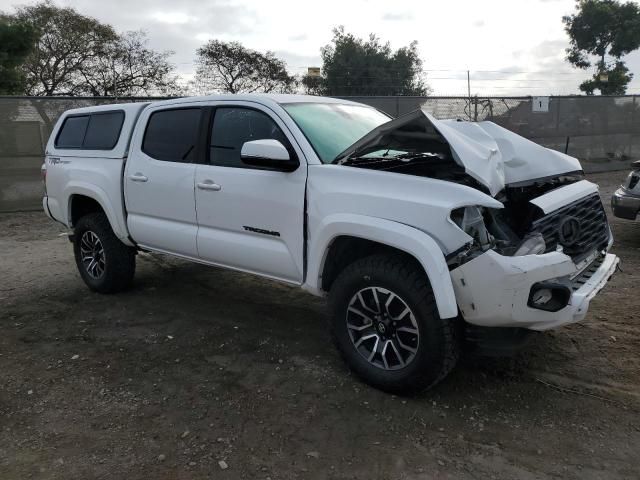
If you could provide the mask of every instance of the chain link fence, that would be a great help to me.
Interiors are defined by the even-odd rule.
[[[148,98],[107,98],[85,97],[0,97],[0,212],[34,209],[40,208],[43,189],[40,179],[40,171],[48,138],[59,116],[65,111],[71,109],[105,104],[153,100]]]
[[[534,111],[534,97],[369,97],[348,97],[348,99],[373,106],[395,117],[419,108],[425,109],[439,119],[456,118],[473,121],[489,120],[545,146],[567,153],[580,159],[587,171],[627,168],[630,159],[640,159],[640,99],[635,96],[550,97],[547,111]],[[120,98],[72,97],[68,98],[38,97],[0,97],[0,212],[40,208],[42,189],[39,172],[42,162],[46,143],[55,122],[64,111],[73,108],[114,103],[161,100],[158,98]]]

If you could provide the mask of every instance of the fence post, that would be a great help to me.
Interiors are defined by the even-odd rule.
[[[634,138],[637,132],[636,125],[636,120],[637,96],[633,95],[633,106],[631,116],[631,131],[628,137],[629,141],[628,149],[629,157],[632,157],[633,153],[633,147],[635,138]]]
[[[478,120],[478,98],[477,93],[474,98],[474,122],[477,122]]]

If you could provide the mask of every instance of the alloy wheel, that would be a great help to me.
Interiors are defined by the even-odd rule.
[[[105,268],[105,258],[103,245],[98,236],[94,232],[87,230],[82,235],[80,245],[81,260],[86,272],[94,279],[98,279],[104,274]]]
[[[346,315],[346,326],[353,345],[363,358],[376,367],[386,370],[396,370],[406,367],[415,358],[419,345],[419,328],[414,314],[408,305],[399,295],[385,288],[373,286],[361,289],[350,300]]]

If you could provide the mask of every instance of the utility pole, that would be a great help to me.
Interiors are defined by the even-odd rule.
[[[472,101],[471,97],[470,80],[470,72],[471,71],[467,70],[467,80],[468,94],[469,116],[471,120],[471,105]],[[476,104],[476,111],[477,112],[477,102]],[[476,114],[476,116],[475,120],[477,120],[477,113]]]

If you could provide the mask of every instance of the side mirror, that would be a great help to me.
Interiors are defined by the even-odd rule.
[[[298,161],[291,158],[288,151],[282,143],[277,140],[271,139],[263,139],[245,142],[242,147],[241,152],[241,159],[245,164],[259,168],[289,172],[298,168]]]

